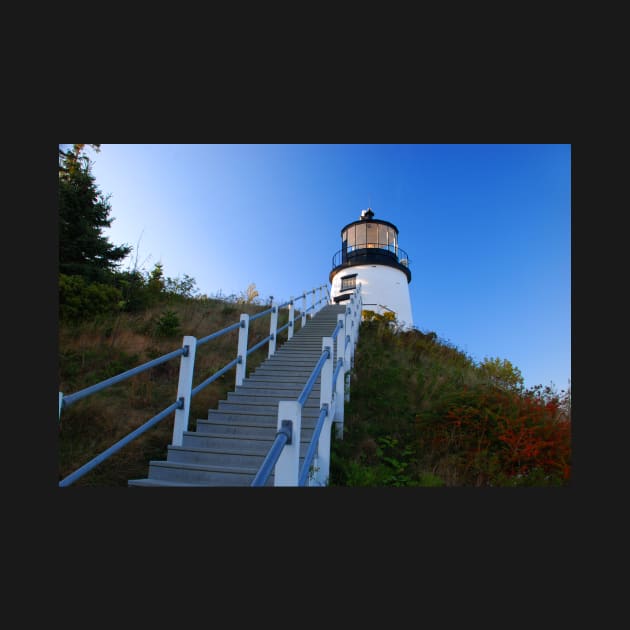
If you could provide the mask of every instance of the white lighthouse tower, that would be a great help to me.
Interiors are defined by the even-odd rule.
[[[329,277],[331,284],[331,297],[335,303],[341,303],[349,298],[352,291],[360,283],[364,310],[370,310],[382,315],[392,312],[401,328],[411,328],[413,324],[409,286],[411,279],[408,256],[398,245],[398,229],[393,223],[373,218],[375,213],[369,208],[362,211],[360,219],[345,226],[341,229],[342,248],[333,256],[333,267]]]

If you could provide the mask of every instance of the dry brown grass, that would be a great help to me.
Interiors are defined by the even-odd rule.
[[[238,322],[241,312],[252,314],[268,308],[251,304],[234,304],[217,300],[190,302],[158,305],[140,314],[121,314],[115,317],[98,319],[75,326],[61,325],[59,332],[59,390],[68,395],[180,348],[185,334],[199,339]],[[139,374],[79,401],[63,410],[59,427],[59,481],[73,472],[156,415],[176,400],[180,359],[176,358]],[[146,477],[150,459],[165,459],[167,446],[171,442],[174,413],[169,416],[76,481],[73,485],[106,486],[126,486],[130,478]],[[197,385],[233,360],[236,356],[238,332],[233,331],[197,347],[193,385]],[[235,372],[234,368],[199,392],[192,400],[189,427],[193,431],[198,418],[203,418],[235,387]],[[152,333],[152,322],[166,311],[176,312],[182,333],[169,338],[161,338]],[[250,323],[249,348],[269,334],[269,316],[264,316]],[[249,374],[267,355],[265,346],[247,357]],[[280,313],[279,325],[286,323],[286,310]],[[285,330],[280,336],[279,345],[287,338]]]

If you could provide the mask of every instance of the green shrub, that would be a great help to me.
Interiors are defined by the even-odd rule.
[[[167,310],[155,321],[153,333],[155,337],[168,338],[181,334],[181,327],[178,315],[173,311]]]
[[[98,283],[89,283],[83,277],[60,274],[59,279],[59,312],[61,320],[72,321],[80,321],[100,314],[120,312],[122,304],[122,296],[121,291],[110,285]]]
[[[121,272],[115,275],[114,280],[115,285],[121,291],[123,298],[123,307],[126,312],[139,312],[144,310],[150,306],[151,302],[151,295],[147,288],[147,281],[139,270]]]
[[[556,398],[546,399],[529,391],[522,393],[494,388],[478,387],[473,389],[467,389],[442,400],[439,405],[428,411],[419,413],[416,420],[417,439],[420,449],[425,455],[424,464],[443,472],[450,470],[449,477],[457,480],[458,485],[490,485],[495,486],[528,485],[564,485],[570,476],[570,421],[558,417],[559,402]]]
[[[496,358],[485,357],[483,361],[479,364],[480,371],[488,377],[491,381],[504,388],[516,390],[521,390],[524,385],[524,380],[519,369],[512,364],[509,360]]]
[[[445,485],[444,480],[438,476],[430,472],[423,472],[418,474],[418,486],[427,487],[441,487]]]
[[[523,390],[520,371],[507,360],[486,359],[479,365],[458,348],[430,333],[397,330],[378,317],[370,316],[361,326],[351,381],[350,402],[345,406],[344,440],[332,440],[331,485],[428,486],[490,486],[567,485],[571,465],[570,436],[570,393],[555,394],[550,388]]]

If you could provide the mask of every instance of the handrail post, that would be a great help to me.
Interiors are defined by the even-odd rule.
[[[348,333],[351,337],[350,348],[350,356],[349,369],[354,366],[353,359],[354,347],[354,343],[356,323],[356,314],[358,310],[356,300],[356,291],[351,297],[349,306],[346,311],[348,316],[349,322]]]
[[[347,370],[347,350],[345,341],[347,336],[346,314],[338,314],[338,321],[342,321],[342,328],[337,338],[337,350],[335,358],[335,366],[340,358],[343,362],[343,366],[338,376],[337,381],[333,384],[335,392],[334,399],[335,403],[332,415],[337,437],[341,438],[343,433],[345,390],[345,377]]]
[[[359,282],[355,297],[356,297],[355,304],[355,312],[353,315],[352,343],[351,344],[352,348],[351,359],[351,367],[354,367],[354,357],[356,345],[358,341],[359,330],[362,317],[362,299],[360,291],[361,285]]]
[[[320,408],[324,403],[330,406],[332,401],[333,391],[333,386],[332,379],[334,368],[333,369],[334,357],[334,343],[332,337],[322,337],[322,351],[329,349],[329,355],[322,367],[321,375],[320,394]]]
[[[277,328],[278,320],[278,309],[276,303],[272,296],[271,303],[272,311],[270,319],[270,334],[271,338],[269,342],[268,351],[268,358],[272,356],[275,352],[276,348]]]
[[[347,404],[350,400],[350,371],[353,365],[353,331],[355,323],[353,317],[352,310],[349,306],[346,310],[346,321],[348,325],[346,334],[350,338],[350,342],[347,347],[345,352],[344,379],[345,384],[344,389],[344,400]]]
[[[294,332],[294,326],[295,316],[294,299],[292,295],[289,304],[289,320],[288,335],[288,339],[292,339]]]
[[[235,381],[236,386],[241,386],[246,374],[247,352],[249,324],[249,315],[245,313],[240,315],[240,324],[238,340],[237,357],[239,361],[236,366],[236,377]]]
[[[357,340],[360,317],[358,314],[358,308],[356,313],[355,313],[353,318],[351,332],[350,355],[350,367],[354,369],[354,359]]]
[[[344,349],[345,345],[345,337],[347,332],[346,325],[346,318],[345,314],[337,314],[337,326],[341,326],[339,331],[337,335],[335,347],[335,355],[334,357],[333,370],[339,358],[343,358]],[[333,389],[336,387],[333,383]]]
[[[301,324],[301,328],[305,327],[306,321],[306,302],[307,304],[306,291],[302,296],[302,305]]]
[[[362,317],[362,312],[363,298],[361,290],[362,287],[360,282],[358,285],[358,292],[357,297],[359,305],[359,319],[358,317],[359,322],[361,321]]]
[[[334,343],[332,337],[324,337],[322,340],[322,351],[329,349],[328,357],[322,367],[320,381],[320,411],[325,405],[327,409],[327,414],[319,436],[318,444],[313,464],[314,471],[314,475],[309,478],[309,485],[323,486],[327,485],[329,476],[330,464],[330,451],[332,416],[332,407],[333,385],[332,381],[334,357]]]
[[[177,397],[178,400],[183,398],[183,408],[175,410],[175,415],[174,419],[172,445],[177,446],[181,446],[183,438],[183,433],[188,430],[189,417],[191,398],[191,393],[193,381],[194,365],[197,339],[193,336],[185,336],[183,340],[183,347],[187,348],[187,352],[181,356]]]
[[[292,424],[292,435],[291,442],[287,442],[282,450],[275,467],[274,482],[274,486],[298,486],[299,472],[299,462],[301,439],[301,405],[296,401],[279,401],[278,406],[278,413],[277,428],[279,432],[282,427],[282,420],[289,420]]]
[[[355,336],[354,341],[355,347],[358,341],[359,334],[360,324],[362,320],[362,311],[363,299],[361,293],[361,283],[359,283],[357,293],[358,311],[357,315]],[[354,356],[354,349],[353,354]]]

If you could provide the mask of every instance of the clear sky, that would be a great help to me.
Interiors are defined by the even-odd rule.
[[[399,244],[409,255],[412,278],[409,288],[415,326],[424,332],[432,331],[477,361],[491,356],[510,360],[522,373],[526,386],[553,384],[557,390],[568,388],[571,374],[571,145],[450,144],[252,145],[102,144],[100,154],[88,149],[98,189],[110,196],[112,227],[103,232],[114,245],[129,244],[135,249],[122,268],[136,264],[147,271],[160,261],[167,277],[193,276],[199,291],[211,296],[243,293],[252,282],[264,300],[271,295],[284,300],[327,282],[334,253],[341,248],[340,228],[359,218],[362,209],[371,207],[377,219],[389,221],[399,228]]]

